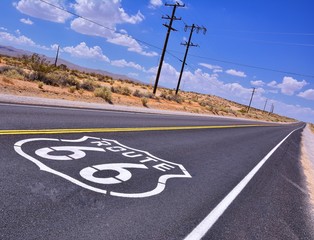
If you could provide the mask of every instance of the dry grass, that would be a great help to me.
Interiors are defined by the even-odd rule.
[[[55,69],[41,76],[43,80],[33,80],[28,77],[35,73],[18,59],[0,56],[0,67],[13,67],[16,71],[5,74],[0,73],[2,80],[0,83],[0,92],[5,93],[63,99],[84,101],[89,102],[103,102],[103,100],[109,103],[129,106],[146,107],[158,109],[183,111],[187,112],[205,114],[247,118],[277,122],[292,122],[295,120],[274,114],[269,114],[257,109],[251,108],[250,113],[246,112],[247,106],[236,103],[216,96],[189,92],[180,91],[180,95],[175,95],[173,90],[163,88],[159,88],[156,95],[153,95],[151,86],[126,80],[116,79],[112,79],[111,77],[93,73],[86,73],[75,70],[61,69]]]
[[[310,128],[314,134],[314,124],[310,124]]]

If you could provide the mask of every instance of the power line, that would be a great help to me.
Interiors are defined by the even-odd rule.
[[[278,70],[270,68],[263,67],[251,65],[240,63],[224,60],[217,59],[208,57],[193,55],[194,54],[190,54],[190,56],[197,58],[209,60],[235,65],[245,67],[251,68],[268,71],[274,72],[287,74],[299,76],[306,77],[314,78],[314,75],[310,75],[293,72]]]
[[[77,17],[94,24],[98,26],[102,27],[110,31],[115,33],[117,32],[116,29],[114,29],[99,23],[95,21],[80,15],[68,10],[64,8],[51,3],[44,0],[38,0],[57,9],[61,10],[70,14]],[[133,39],[147,46],[149,46],[155,48],[159,50],[161,50],[161,48],[159,47],[142,40],[135,38],[134,37],[130,35],[125,33],[120,33],[119,31],[119,35],[120,34]]]
[[[314,44],[302,43],[293,43],[285,42],[275,41],[257,40],[253,39],[241,38],[230,36],[226,36],[214,34],[211,34],[212,37],[217,37],[228,38],[228,39],[244,41],[258,43],[269,44],[273,44],[287,46],[293,46],[310,47],[314,47]]]
[[[192,57],[209,60],[219,62],[245,67],[257,69],[261,70],[274,72],[294,75],[298,76],[314,78],[314,75],[310,75],[293,72],[278,70],[264,67],[245,64],[231,61],[212,58],[190,54],[191,58]],[[75,13],[64,8],[51,3],[45,0],[38,0],[48,5],[77,17],[101,27],[113,32],[116,32],[116,29],[111,28],[102,24]],[[147,46],[160,50],[162,50],[163,49],[159,47],[129,35],[125,33],[119,33],[119,34],[132,38],[137,41]],[[275,34],[296,35],[310,35],[308,36],[314,35],[314,33],[293,33],[273,32],[251,32],[254,33],[264,33]],[[170,52],[176,52],[174,51],[166,51],[168,54],[175,58],[179,61],[183,61],[181,59],[176,56],[172,53]],[[250,32],[248,31],[238,31],[241,32]]]
[[[304,36],[314,36],[314,33],[304,33],[288,32],[274,32],[258,31],[254,31],[238,30],[231,30],[225,29],[221,29],[218,31],[226,32],[243,33],[261,34],[274,35],[287,35]]]

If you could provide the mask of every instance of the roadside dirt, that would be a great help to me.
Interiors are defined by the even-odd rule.
[[[311,206],[311,210],[314,215],[314,151],[313,153],[314,145],[314,133],[311,131],[309,123],[303,131],[302,136],[301,157],[301,161],[305,177],[306,177],[306,182],[309,194],[309,198]]]

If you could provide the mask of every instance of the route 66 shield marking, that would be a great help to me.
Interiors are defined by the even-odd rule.
[[[54,174],[86,189],[96,192],[113,196],[135,198],[140,198],[149,197],[161,193],[166,187],[167,180],[171,178],[191,178],[191,176],[182,165],[158,158],[145,151],[132,148],[124,145],[115,140],[85,136],[77,140],[46,138],[31,138],[19,141],[14,146],[15,151],[19,154],[37,165],[39,169]]]

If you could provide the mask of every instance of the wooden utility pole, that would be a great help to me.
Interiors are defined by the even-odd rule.
[[[175,94],[178,94],[179,89],[185,65],[186,65],[186,60],[190,45],[194,47],[199,45],[191,43],[192,36],[195,29],[197,32],[197,33],[201,30],[203,30],[204,34],[206,33],[207,29],[204,27],[200,27],[194,24],[191,25],[193,26],[188,26],[186,25],[184,30],[187,31],[187,29],[190,29],[190,33],[189,37],[188,42],[182,43],[180,44],[186,46],[186,49],[183,61],[182,60],[182,65],[181,69]]]
[[[263,110],[264,113],[267,105],[268,99],[266,99]]]
[[[255,88],[254,86],[252,93],[250,101],[247,112],[248,114],[251,106],[252,100],[255,92]]]
[[[173,19],[174,20],[181,20],[181,18],[179,18],[175,17],[175,12],[177,7],[184,7],[185,5],[186,4],[181,5],[181,4],[177,2],[174,4],[167,4],[166,2],[165,6],[169,6],[173,7],[172,14],[171,18],[168,14],[165,18],[165,16],[161,17],[164,19],[170,20],[169,24],[163,24],[164,26],[168,28],[166,38],[165,40],[163,49],[157,73],[154,87],[153,94],[156,94],[158,83],[162,67],[166,50],[171,30],[172,31],[177,31],[176,29],[172,28]]]
[[[59,50],[60,46],[58,44],[57,52],[54,64],[55,67],[57,67],[57,63],[59,54]]]

